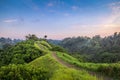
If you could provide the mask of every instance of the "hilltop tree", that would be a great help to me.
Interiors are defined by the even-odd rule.
[[[24,37],[26,37],[26,40],[39,40],[39,38],[34,34],[30,34]]]
[[[45,40],[47,37],[47,35],[45,35],[44,38]]]

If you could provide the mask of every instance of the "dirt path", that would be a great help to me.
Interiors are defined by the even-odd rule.
[[[68,64],[70,63],[64,61],[57,56],[55,52],[53,52],[52,55],[56,60],[57,61],[61,64],[67,67],[72,68],[79,70],[83,70],[88,72],[90,75],[95,76],[99,79],[97,80],[114,80],[114,79],[107,77],[99,73],[86,70],[76,66],[72,64]]]

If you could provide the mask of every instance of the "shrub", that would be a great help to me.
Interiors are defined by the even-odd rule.
[[[50,50],[54,51],[65,52],[67,51],[62,47],[58,46],[52,46],[54,47]]]
[[[47,71],[39,68],[31,68],[24,65],[18,65],[10,64],[12,65],[1,67],[0,70],[0,80],[47,80],[48,79],[47,75]]]

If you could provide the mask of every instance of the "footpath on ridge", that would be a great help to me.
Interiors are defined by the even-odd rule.
[[[56,52],[53,52],[52,55],[53,58],[58,62],[64,66],[68,67],[69,68],[74,68],[74,69],[87,71],[91,76],[97,76],[95,77],[99,80],[115,80],[113,79],[112,79],[109,77],[103,75],[96,72],[86,70],[82,68],[76,66],[67,62],[66,62],[60,58],[56,55]]]

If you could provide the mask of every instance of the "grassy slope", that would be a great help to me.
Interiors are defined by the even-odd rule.
[[[37,68],[41,68],[47,70],[49,72],[48,75],[50,78],[50,80],[96,80],[96,78],[92,76],[91,76],[86,72],[82,71],[78,71],[74,69],[68,68],[58,63],[51,55],[51,53],[50,53],[46,54],[46,55],[39,58],[38,58],[27,65],[27,66]]]
[[[48,53],[47,54],[41,57],[40,57],[33,61],[26,65],[30,67],[38,68],[48,71],[48,76],[50,79],[51,80],[64,80],[62,79],[67,80],[96,80],[96,78],[92,76],[91,76],[86,72],[82,71],[78,71],[74,69],[68,68],[64,66],[59,63],[53,58],[51,54],[53,53],[50,51],[49,51],[52,47],[47,43],[44,41],[37,41],[37,43],[36,41],[34,45],[36,46],[36,47],[44,52]]]
[[[104,63],[84,63],[80,62],[75,58],[74,58],[71,56],[65,53],[63,53],[57,52],[57,56],[64,60],[65,61],[75,65],[82,68],[94,71],[98,72],[102,72],[104,74],[112,77],[116,79],[114,80],[116,80],[120,79],[120,64],[118,63],[110,63],[112,64]]]
[[[77,80],[75,79],[78,78],[78,80],[82,78],[82,80],[91,80],[91,78],[93,78],[92,80],[96,79],[92,77],[85,72],[79,71],[79,72],[73,69],[72,69],[65,67],[57,62],[52,58],[51,53],[49,50],[52,48],[47,42],[43,41],[37,41],[37,43],[36,41],[34,45],[36,45],[34,46],[46,53],[50,53],[46,55],[39,58],[35,60],[30,63],[29,62],[29,66],[35,67],[38,68],[42,68],[48,71],[49,72],[48,74],[51,79],[52,80],[59,80],[63,79],[70,80],[75,80],[73,79]],[[63,53],[57,52],[57,55],[61,58],[67,62],[68,62],[77,66],[80,67],[90,70],[94,71],[101,72],[109,76],[115,77],[116,79],[116,77],[119,78],[120,72],[119,73],[120,69],[120,64],[111,64],[103,63],[105,64],[101,63],[103,64],[97,63],[99,64],[91,63],[84,63],[80,62],[75,58],[74,58],[71,56],[67,54]],[[65,73],[68,75],[63,74]],[[82,75],[77,75],[80,74]]]
[[[14,78],[13,80],[19,80],[19,79],[17,79],[17,77],[20,78],[20,80],[27,78],[25,79],[34,80],[40,79],[43,80],[97,80],[96,77],[90,76],[87,72],[83,71],[80,71],[66,67],[56,61],[51,54],[53,53],[49,50],[52,48],[49,44],[44,41],[38,41],[34,43],[34,46],[45,53],[44,55],[38,58],[27,64],[23,65],[14,65],[6,66],[2,68],[1,69],[0,76],[0,80],[1,78],[5,79],[9,79],[9,80],[13,78]],[[74,59],[69,58],[70,56],[67,58],[71,59],[71,60],[76,62],[77,60],[73,58]],[[1,77],[4,75],[6,78]],[[4,71],[1,71],[3,70],[4,68]],[[18,76],[16,77],[15,77],[13,76]],[[19,73],[18,71],[19,68]],[[44,72],[44,76],[43,74]],[[7,74],[7,78],[6,76]],[[25,76],[26,74],[26,78]],[[16,75],[17,74],[19,75]],[[46,79],[43,79],[44,78]]]

